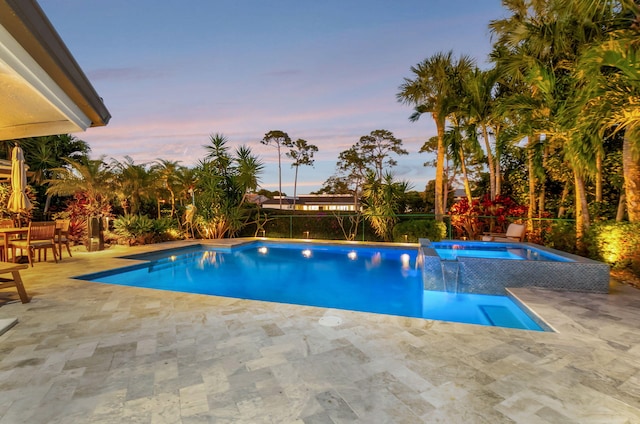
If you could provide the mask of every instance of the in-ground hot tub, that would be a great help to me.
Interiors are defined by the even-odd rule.
[[[452,291],[466,293],[502,294],[507,287],[537,287],[562,290],[586,292],[607,293],[609,289],[609,266],[604,263],[533,244],[512,242],[507,243],[474,241],[450,241],[432,242],[427,239],[420,239],[420,252],[423,263],[423,279],[426,290]]]

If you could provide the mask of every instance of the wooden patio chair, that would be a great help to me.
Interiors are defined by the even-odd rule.
[[[0,228],[11,228],[15,226],[13,219],[7,218],[2,218],[4,219],[0,219]]]
[[[2,218],[4,219],[0,219],[0,228],[11,228],[15,225],[12,219],[8,218]],[[0,260],[2,261],[6,261],[7,252],[4,251],[4,246],[0,244]],[[4,235],[5,238],[8,235]]]
[[[30,265],[33,266],[33,261],[35,250],[38,250],[38,260],[41,260],[40,252],[44,248],[44,260],[47,260],[47,248],[52,250],[55,262],[57,263],[57,256],[55,240],[56,223],[52,221],[47,222],[30,222],[26,239],[18,240],[14,240],[10,242],[14,263],[16,259],[16,250],[18,249],[27,251],[28,260]]]
[[[511,223],[507,228],[506,233],[484,233],[482,240],[485,241],[520,242],[524,241],[525,236],[526,232],[526,224]]]
[[[55,221],[56,225],[55,241],[58,247],[58,251],[59,259],[62,260],[62,245],[64,244],[70,257],[72,256],[70,249],[69,231],[70,223],[70,219],[60,219]]]

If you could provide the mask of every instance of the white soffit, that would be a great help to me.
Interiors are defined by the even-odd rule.
[[[0,139],[10,139],[37,136],[80,132],[84,131],[91,125],[91,121],[11,35],[4,27],[0,26]]]

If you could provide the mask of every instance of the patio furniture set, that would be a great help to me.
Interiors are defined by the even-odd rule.
[[[0,246],[0,275],[11,274],[13,279],[0,278],[0,289],[15,287],[22,303],[28,303],[30,299],[25,290],[19,271],[28,268],[28,265],[17,263],[18,258],[17,251],[26,252],[29,265],[33,266],[36,250],[38,253],[38,261],[41,261],[41,254],[44,249],[44,260],[47,261],[47,249],[51,249],[55,262],[62,258],[62,248],[64,244],[70,257],[71,255],[69,240],[69,220],[61,220],[41,222],[30,222],[27,227],[15,227],[12,219],[0,220],[0,235],[3,240]]]

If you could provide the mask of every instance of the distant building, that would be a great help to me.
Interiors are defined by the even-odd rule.
[[[464,198],[466,198],[466,193],[464,188],[456,188],[455,190],[454,188],[453,198],[454,202],[457,202],[463,199]]]
[[[295,210],[302,211],[356,211],[353,195],[347,194],[334,195],[324,194],[318,195],[300,195],[296,197],[295,204]],[[290,196],[283,196],[280,203],[280,195],[273,198],[266,200],[260,204],[263,208],[274,209],[279,209],[282,202],[282,210],[294,210],[294,198]]]

